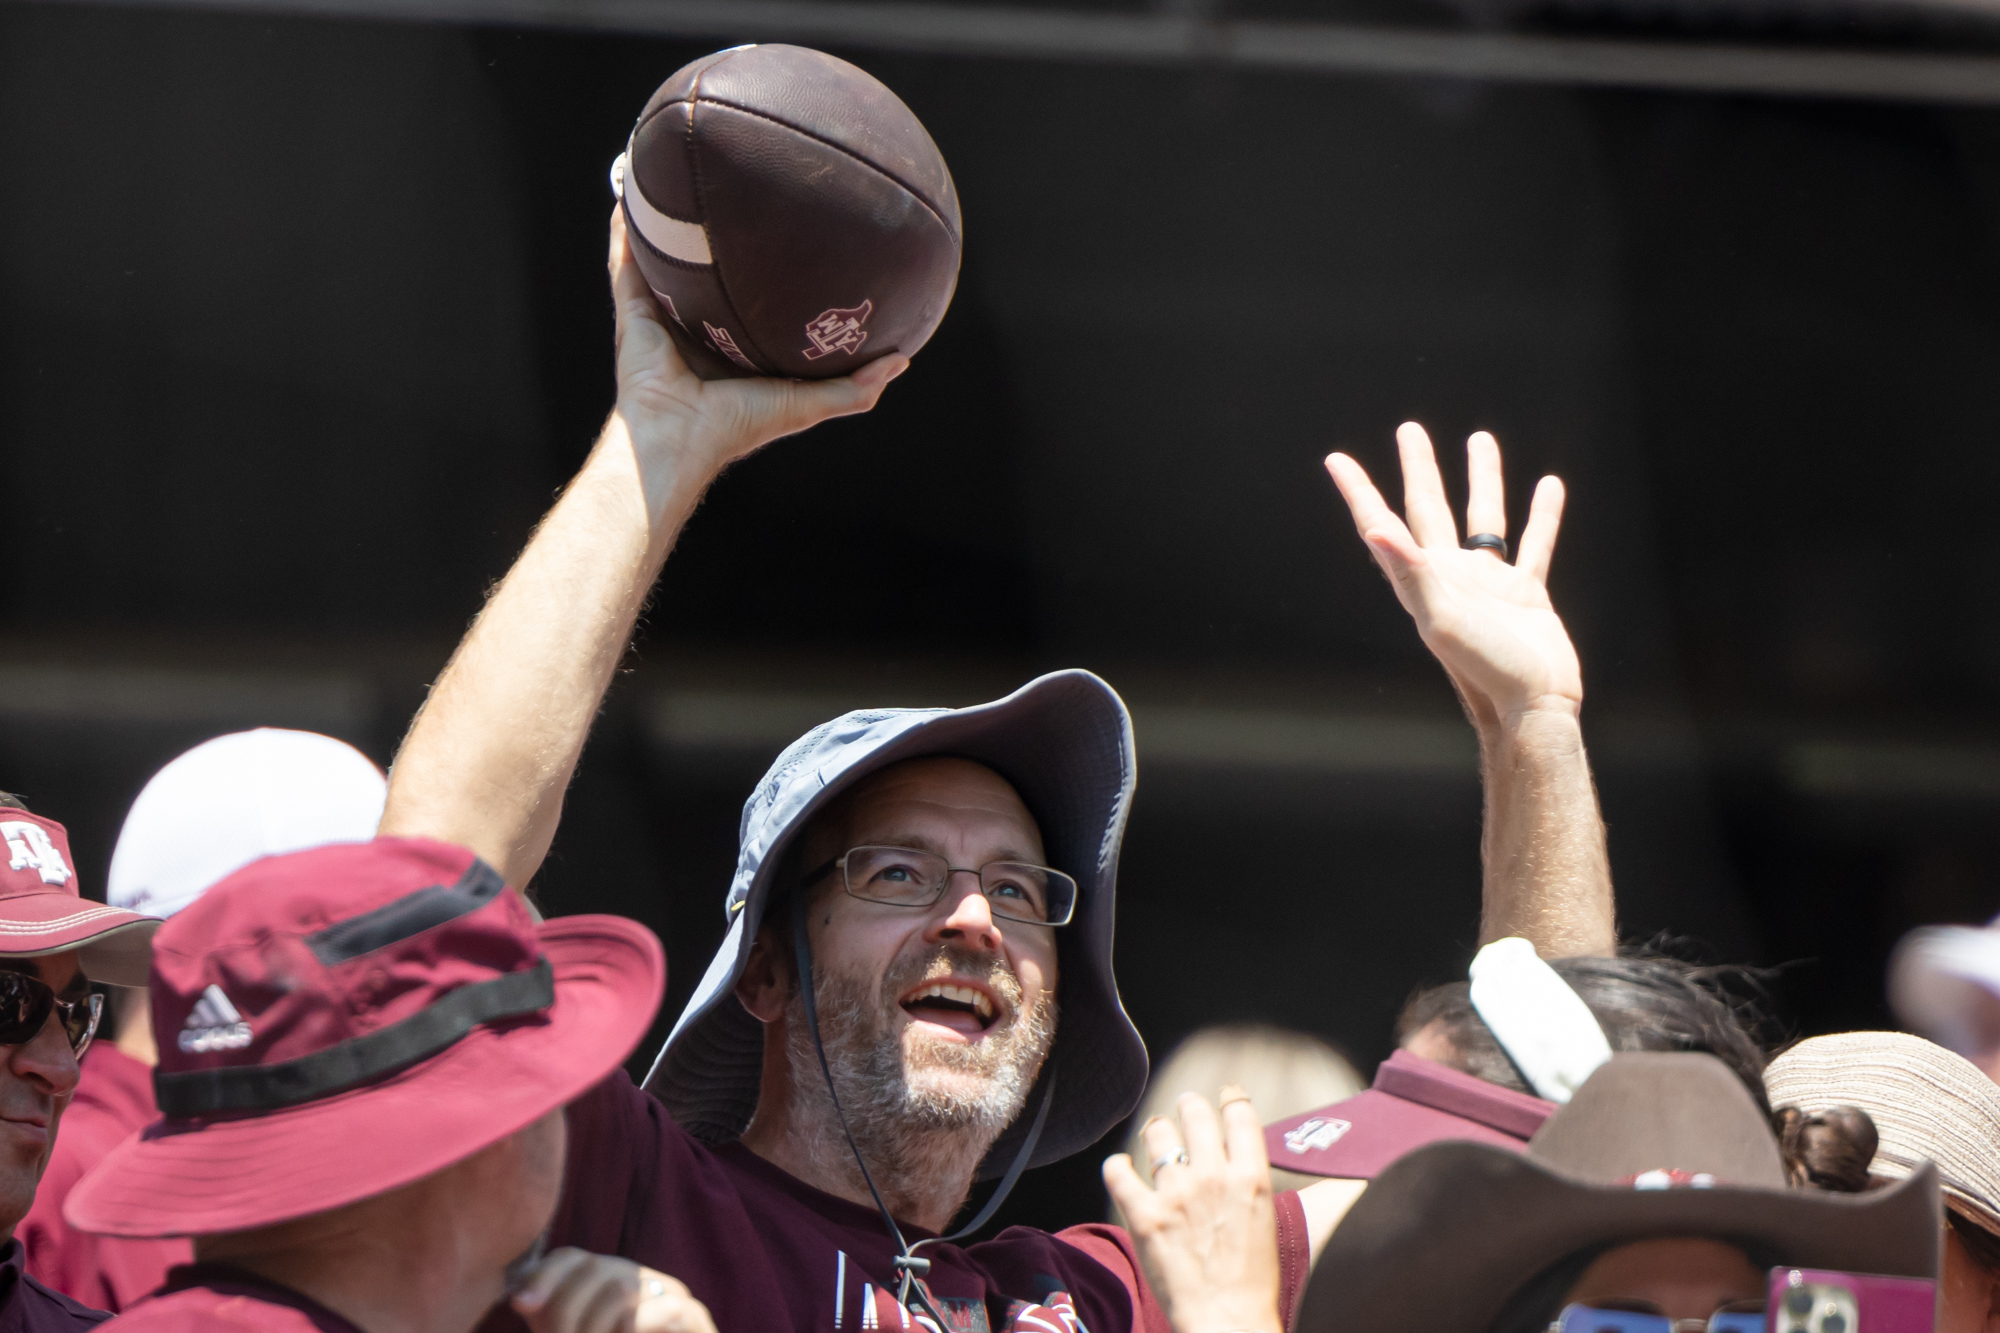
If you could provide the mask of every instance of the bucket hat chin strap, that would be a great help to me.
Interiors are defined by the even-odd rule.
[[[951,1234],[908,1242],[877,1188],[844,1116],[821,1038],[816,1010],[813,964],[807,934],[808,908],[804,891],[795,893],[792,930],[799,990],[812,1040],[836,1115],[851,1152],[898,1253],[892,1264],[900,1272],[899,1303],[908,1308],[913,1296],[941,1333],[950,1326],[932,1304],[926,1290],[913,1280],[928,1273],[930,1261],[915,1254],[917,1249],[927,1244],[955,1242],[979,1230],[992,1218],[1026,1168],[1046,1121],[1051,1106],[1056,1079],[1055,1067],[1049,1066],[1035,1115],[1018,1151],[990,1197],[970,1222]]]

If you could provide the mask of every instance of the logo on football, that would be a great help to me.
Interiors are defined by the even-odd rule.
[[[805,325],[805,334],[811,345],[801,350],[809,360],[817,360],[838,350],[851,355],[859,350],[869,335],[862,327],[873,310],[873,300],[865,299],[858,307],[828,309]]]

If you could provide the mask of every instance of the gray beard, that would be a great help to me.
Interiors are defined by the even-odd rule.
[[[1054,999],[1046,993],[1031,1012],[1022,1011],[1020,983],[1002,961],[947,947],[891,969],[879,993],[871,996],[861,980],[815,967],[815,999],[822,1042],[847,1127],[885,1203],[898,1218],[921,1211],[943,1191],[951,1191],[946,1216],[962,1205],[981,1158],[1020,1112],[1052,1044],[1055,1025]],[[907,1051],[901,1036],[903,1013],[895,999],[917,981],[954,972],[978,976],[1007,1000],[1012,1015],[973,1046],[920,1039]],[[847,1180],[858,1192],[865,1189],[827,1090],[800,996],[795,992],[788,1003],[786,1050],[795,1097],[794,1132],[816,1171]]]

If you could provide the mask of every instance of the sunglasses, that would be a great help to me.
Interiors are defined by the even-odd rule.
[[[1705,1319],[1674,1319],[1662,1314],[1640,1311],[1597,1308],[1579,1304],[1566,1306],[1551,1325],[1549,1333],[1766,1333],[1766,1316],[1763,1309],[1719,1309]]]
[[[16,972],[0,970],[0,1045],[11,1046],[25,1044],[39,1034],[52,1014],[57,1016],[75,1056],[80,1060],[96,1035],[103,1003],[102,995],[95,993],[74,1000],[60,998],[52,988],[37,978]]]

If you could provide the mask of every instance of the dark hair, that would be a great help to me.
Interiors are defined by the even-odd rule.
[[[1946,1209],[1946,1220],[1975,1263],[1990,1274],[2000,1274],[2000,1237],[1952,1208],[1948,1201]]]
[[[1884,1182],[1870,1174],[1869,1167],[1879,1146],[1877,1130],[1867,1113],[1853,1106],[1837,1106],[1810,1116],[1794,1105],[1774,1110],[1772,1120],[1789,1180],[1794,1186],[1807,1186],[1833,1192],[1862,1193]]]
[[[1739,1077],[1761,1110],[1770,1110],[1762,1077],[1767,1057],[1759,1036],[1767,1021],[1757,1003],[1758,975],[1750,969],[1699,965],[1649,951],[1634,951],[1615,957],[1576,957],[1551,960],[1551,965],[1598,1019],[1613,1052],[1654,1051],[1706,1052],[1719,1058]],[[1398,1043],[1407,1044],[1419,1031],[1435,1025],[1452,1050],[1448,1064],[1489,1082],[1528,1094],[1533,1090],[1470,1003],[1469,983],[1459,981],[1419,991],[1407,1002],[1398,1021]]]
[[[1860,1193],[1893,1183],[1890,1179],[1872,1174],[1867,1169],[1878,1147],[1878,1136],[1871,1118],[1857,1107],[1836,1107],[1812,1117],[1789,1105],[1773,1112],[1773,1125],[1779,1136],[1788,1174],[1795,1185],[1808,1185],[1833,1192]],[[1974,1262],[1987,1272],[2000,1276],[2000,1236],[1959,1212],[1947,1198],[1944,1218]]]
[[[0,808],[19,809],[25,811],[29,808],[20,796],[6,792],[0,792]]]

